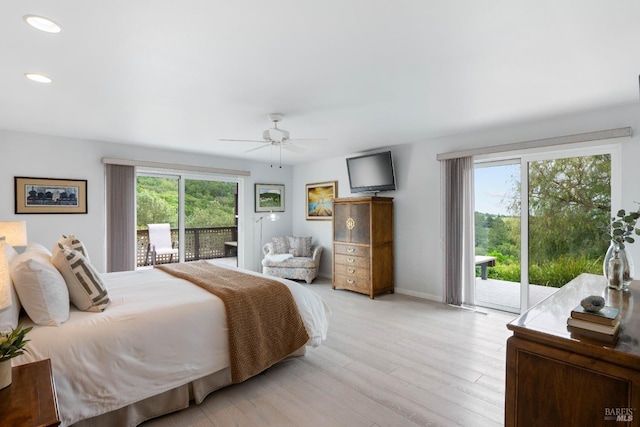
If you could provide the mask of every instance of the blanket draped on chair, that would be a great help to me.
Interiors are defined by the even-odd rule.
[[[300,348],[310,339],[308,335],[297,307],[289,290],[285,285],[274,280],[212,265],[204,260],[179,264],[161,265],[156,267],[168,273],[191,282],[210,292],[221,299],[225,305],[229,335],[231,374],[233,383],[239,383],[261,372]]]

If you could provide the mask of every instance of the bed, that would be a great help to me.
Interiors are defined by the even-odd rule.
[[[103,312],[80,311],[71,304],[68,320],[58,326],[36,326],[28,316],[22,314],[21,325],[35,327],[28,335],[28,352],[12,360],[14,366],[48,358],[51,362],[62,426],[98,426],[105,425],[135,426],[148,419],[187,407],[191,399],[199,404],[209,393],[232,383],[226,311],[221,299],[191,282],[157,269],[101,274],[111,302]],[[307,346],[318,347],[327,335],[329,309],[319,296],[301,284],[284,279],[269,278],[285,285],[293,296],[309,340],[288,356],[302,356]],[[242,270],[249,277],[263,276],[257,273]]]

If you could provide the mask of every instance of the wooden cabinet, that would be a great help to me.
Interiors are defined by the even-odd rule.
[[[50,359],[26,364],[12,368],[12,384],[0,391],[0,425],[7,426],[22,426],[26,427],[37,426],[56,426],[60,424],[58,413],[56,395],[51,370]]]
[[[640,282],[633,281],[628,292],[608,290],[604,276],[582,274],[557,292],[510,323],[507,327],[515,333],[507,342],[505,426],[588,426],[640,425],[640,341],[640,304],[634,304],[634,300],[640,298]],[[575,335],[568,331],[566,323],[572,309],[585,297],[590,295],[604,295],[608,304],[622,309],[621,328],[618,341],[608,344]]]
[[[356,198],[342,198],[334,199],[333,206],[334,211],[333,220],[333,289],[340,288],[366,294],[373,299],[375,295],[385,292],[394,293],[394,241],[393,218],[393,198],[379,197],[358,197]]]

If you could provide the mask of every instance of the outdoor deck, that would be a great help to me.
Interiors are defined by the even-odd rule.
[[[491,279],[483,280],[480,278],[476,278],[476,305],[496,309],[513,312],[518,312],[520,304],[520,287],[519,283]],[[530,285],[530,306],[534,305],[556,292],[559,288],[548,287],[536,285]]]

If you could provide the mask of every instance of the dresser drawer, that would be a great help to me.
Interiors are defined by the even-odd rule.
[[[369,268],[369,258],[353,256],[354,255],[335,254],[335,263],[349,266],[358,267]]]
[[[365,257],[369,257],[369,247],[365,246],[357,246],[345,244],[337,244],[333,247],[336,254],[340,254],[356,256]]]
[[[346,288],[360,291],[364,291],[365,293],[369,293],[369,280],[361,278],[354,276],[348,276],[336,274],[335,273],[333,281],[333,286],[335,287]]]
[[[359,278],[369,280],[369,268],[350,266],[352,265],[338,264],[336,262],[334,274],[336,274],[350,277],[354,276]]]

